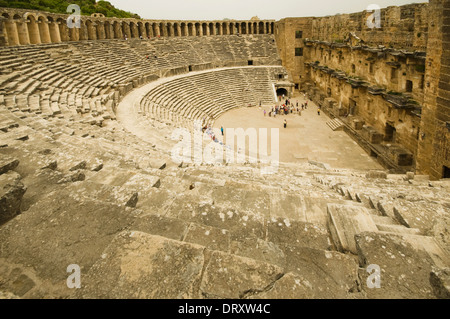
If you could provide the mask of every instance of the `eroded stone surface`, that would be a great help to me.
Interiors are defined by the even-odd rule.
[[[280,218],[277,219],[273,218],[268,223],[268,240],[277,244],[284,244],[321,249],[325,250],[329,248],[331,243],[330,244],[329,234],[327,230],[324,226],[298,221]]]
[[[19,164],[19,160],[6,157],[2,157],[1,159],[0,157],[0,175],[5,173],[11,170],[14,170]]]
[[[197,297],[195,288],[200,282],[204,259],[203,249],[201,246],[173,241],[168,239],[139,232],[123,232],[116,237],[102,255],[102,259],[91,268],[85,280],[85,284],[79,293],[82,298],[167,299],[188,299]]]
[[[21,181],[20,175],[14,172],[9,172],[0,176],[0,225],[6,222],[21,212],[20,206],[21,206],[22,199],[27,189]]]
[[[207,266],[205,272],[200,288],[201,292],[205,298],[224,298],[229,299],[246,298],[264,291],[271,287],[276,281],[282,277],[283,273],[283,269],[279,267],[250,259],[226,254],[219,252],[214,252],[211,257]]]
[[[430,275],[430,283],[432,286],[433,291],[437,298],[442,299],[450,299],[450,268],[447,268],[443,269],[433,269]]]
[[[403,235],[384,233],[374,233],[366,232],[355,236],[361,268],[360,272],[362,288],[369,298],[434,298],[430,281],[430,275],[432,267],[436,265],[435,258],[428,253],[433,247],[424,247],[407,238],[413,235]],[[380,267],[381,271],[381,289],[370,289],[366,283],[369,277],[369,273],[365,269],[371,265],[376,265]],[[448,256],[443,256],[441,251],[441,259],[444,258],[444,262],[448,264]]]

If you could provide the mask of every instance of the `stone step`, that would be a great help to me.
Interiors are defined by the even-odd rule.
[[[371,216],[366,208],[347,205],[328,204],[328,227],[337,250],[343,252],[350,252],[356,255],[357,251],[355,240],[354,241],[355,235],[365,232],[376,232],[378,229]]]
[[[343,129],[344,125],[344,123],[338,119],[336,117],[336,119],[329,121],[326,123],[333,131],[337,131]]]
[[[442,206],[438,205],[432,205],[431,203],[423,201],[417,202],[411,202],[403,200],[397,200],[394,204],[394,215],[397,221],[401,224],[409,228],[414,228],[419,229],[424,235],[429,233],[434,227],[439,216],[445,216],[448,212],[446,212]]]
[[[396,233],[405,234],[416,235],[420,235],[421,233],[422,232],[418,229],[414,228],[408,228],[402,225],[382,224],[378,224],[377,222],[377,227],[379,231],[383,232]]]
[[[283,276],[283,269],[274,265],[232,255],[218,251],[206,252],[202,246],[176,241],[135,231],[118,234],[103,254],[104,258],[99,260],[89,271],[85,279],[85,285],[78,293],[81,298],[165,298],[172,299],[185,298],[189,299],[198,298],[230,298],[235,299],[245,297],[247,292],[251,290],[262,290]],[[120,288],[127,285],[127,289]]]
[[[437,243],[434,238],[421,236],[380,232],[376,233],[372,232],[365,232],[358,234],[355,237],[361,270],[360,274],[362,282],[366,282],[368,280],[373,282],[373,278],[368,278],[369,274],[365,269],[371,265],[379,268],[380,274],[380,289],[371,289],[366,285],[362,285],[362,289],[370,299],[387,298],[398,299],[435,298],[432,285],[430,282],[430,273],[434,267],[443,268],[450,266],[450,257]],[[370,273],[374,275],[373,268]]]

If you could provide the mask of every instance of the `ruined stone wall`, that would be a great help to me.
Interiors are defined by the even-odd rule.
[[[369,11],[318,18],[284,19],[276,23],[275,34],[283,64],[293,76],[300,89],[310,92],[315,100],[323,107],[333,109],[338,116],[351,116],[374,129],[388,141],[389,137],[388,129],[394,128],[395,141],[415,156],[418,173],[428,174],[435,180],[449,175],[450,157],[449,135],[450,121],[450,79],[449,0],[431,0],[429,4],[414,4],[398,7],[389,7],[381,10],[381,28],[368,28],[367,19],[373,13]],[[295,42],[295,31],[303,28],[304,42],[302,57],[296,56],[295,48],[302,46]],[[303,61],[305,66],[300,65]]]
[[[288,69],[292,78],[291,80],[299,87],[306,80],[305,73],[306,73],[305,66],[305,62],[309,61],[308,52],[305,48],[304,39],[311,37],[311,26],[312,20],[309,18],[286,18],[276,23],[274,34],[277,42],[278,50],[284,66]],[[299,51],[296,56],[296,49]]]
[[[420,117],[414,105],[407,104],[402,107],[392,104],[398,100],[390,101],[391,96],[385,92],[376,90],[364,83],[360,83],[340,74],[332,73],[330,69],[313,66],[310,71],[309,76],[311,80],[312,88],[320,89],[315,91],[311,89],[307,90],[312,99],[320,104],[320,106],[336,116],[350,117],[362,124],[359,126],[353,126],[354,130],[361,130],[363,125],[368,125],[377,131],[382,137],[383,142],[401,144],[404,148],[410,152],[416,157],[418,140],[420,128]],[[387,127],[394,127],[396,131],[393,135],[387,133]],[[399,98],[395,94],[392,98]]]
[[[399,7],[395,6],[381,9],[381,28],[369,28],[367,25],[367,19],[374,13],[366,11],[350,14],[342,14],[333,16],[318,18],[313,18],[312,27],[312,38],[323,41],[343,41],[347,37],[349,32],[353,32],[367,44],[372,45],[382,45],[395,48],[424,50],[426,49],[428,29],[428,4],[412,4]]]
[[[450,0],[430,0],[430,14],[433,18],[429,22],[429,40],[427,50],[427,70],[425,79],[426,83],[425,88],[425,99],[422,113],[421,132],[417,159],[419,171],[428,174],[432,177],[438,179],[444,177],[445,167],[450,168],[450,51]]]
[[[390,49],[379,49],[374,47],[362,46],[353,46],[346,44],[335,44],[327,42],[307,41],[307,45],[309,53],[308,57],[311,61],[332,69],[344,72],[347,76],[357,78],[369,83],[372,86],[377,86],[387,91],[403,93],[408,94],[418,102],[423,103],[425,67],[425,60],[426,52],[407,52]]]
[[[239,21],[235,20],[207,21],[146,20],[132,19],[105,18],[99,15],[90,17],[86,16],[81,16],[80,26],[75,28],[69,28],[67,21],[70,15],[54,14],[40,11],[0,8],[0,23],[5,35],[4,45],[12,46],[48,43],[58,43],[70,41],[116,39],[130,38],[200,36],[232,35],[241,34],[274,34],[274,20],[255,20]]]

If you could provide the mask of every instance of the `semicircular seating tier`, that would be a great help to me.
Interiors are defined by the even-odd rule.
[[[195,71],[225,67],[255,65],[282,65],[273,35],[246,35],[242,36],[192,37],[146,40],[106,40],[73,42],[61,44],[32,45],[0,48],[0,104],[5,105],[8,109],[37,114],[44,118],[53,117],[80,117],[94,123],[115,118],[115,108],[124,95],[133,89],[156,79]]]
[[[140,103],[140,113],[160,121],[170,121],[179,127],[197,120],[204,122],[211,122],[224,113],[232,109],[244,106],[251,106],[272,104],[276,102],[276,95],[274,87],[274,83],[279,79],[280,75],[284,76],[287,72],[283,67],[238,67],[206,72],[188,76],[182,76],[161,84],[150,90]]]

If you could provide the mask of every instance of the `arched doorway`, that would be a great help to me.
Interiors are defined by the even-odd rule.
[[[9,45],[12,46],[19,45],[19,39],[18,30],[16,25],[13,20],[11,20],[9,15],[7,13],[3,13],[1,17],[5,18],[4,22],[8,41]]]
[[[276,91],[277,96],[279,101],[283,101],[282,100],[284,96],[285,99],[289,97],[288,91],[284,88],[278,88]]]
[[[241,25],[241,34],[246,35],[244,34],[248,34],[247,31],[247,24],[246,22],[242,22]]]
[[[40,34],[37,22],[34,16],[33,15],[29,15],[27,18],[27,22],[28,32],[31,44],[39,44],[41,43]]]

